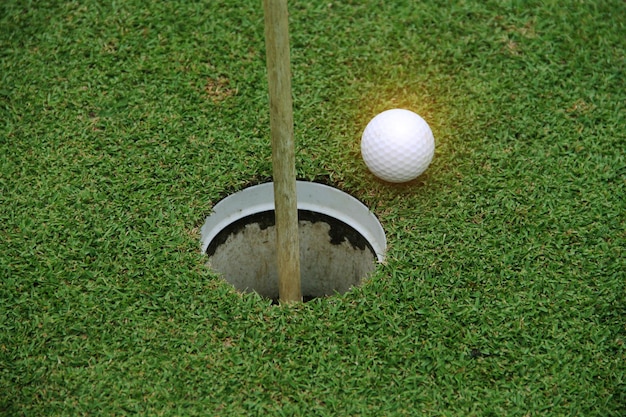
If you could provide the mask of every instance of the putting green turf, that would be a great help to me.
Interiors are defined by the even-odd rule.
[[[214,203],[228,194],[271,177],[262,1],[4,1],[0,5],[0,415],[243,415],[622,416],[626,414],[626,73],[626,4],[622,1],[292,1],[290,15],[298,177],[330,183],[364,201],[381,220],[389,242],[387,260],[365,285],[346,294],[291,307],[276,307],[258,296],[239,294],[204,267],[199,248],[199,229]],[[370,176],[359,156],[359,135],[371,116],[391,107],[412,108],[430,123],[438,145],[430,170],[410,184],[391,187]]]

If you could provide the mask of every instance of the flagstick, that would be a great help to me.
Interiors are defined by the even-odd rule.
[[[293,132],[293,118],[289,48],[287,0],[264,0],[266,49],[270,106],[270,119],[272,142],[272,150],[277,247],[277,261],[279,288],[279,298],[281,303],[286,303],[302,301],[300,277],[300,257],[298,231],[295,159],[295,150]]]

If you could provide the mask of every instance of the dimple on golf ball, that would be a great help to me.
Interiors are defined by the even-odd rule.
[[[364,162],[374,175],[385,181],[393,183],[400,183],[409,181],[421,175],[428,167],[434,155],[435,145],[434,137],[429,126],[423,118],[411,111],[403,109],[392,109],[383,112],[374,117],[368,124],[363,133],[361,141],[361,151]]]

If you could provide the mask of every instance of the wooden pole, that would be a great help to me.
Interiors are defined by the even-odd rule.
[[[293,118],[288,26],[288,15],[287,0],[264,0],[266,55],[268,75],[273,170],[277,247],[277,262],[279,286],[279,298],[281,303],[286,303],[302,301],[300,277],[300,257],[298,233],[295,158],[295,150],[293,132]]]

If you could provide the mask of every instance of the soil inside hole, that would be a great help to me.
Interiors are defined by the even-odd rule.
[[[302,294],[305,302],[320,297],[346,292],[354,286],[360,285],[376,267],[376,254],[371,244],[354,228],[339,220],[327,215],[307,210],[298,210],[300,239]],[[255,291],[260,295],[278,302],[278,287],[276,265],[275,224],[274,210],[262,212],[237,220],[220,231],[208,245],[206,252],[209,258],[209,266],[221,275],[239,291],[248,292]]]

